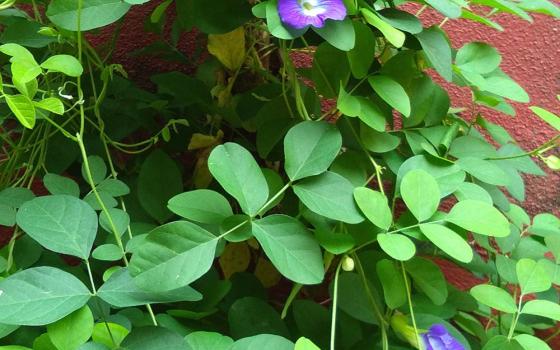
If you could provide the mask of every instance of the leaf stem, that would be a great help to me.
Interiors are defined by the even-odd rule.
[[[88,259],[86,259],[85,262],[89,278],[90,283],[92,288],[93,294],[94,295],[98,294],[97,293],[97,290],[94,281],[92,271],[90,263]]]
[[[405,264],[401,261],[400,263],[407,295],[407,298],[409,306],[409,310],[415,334],[418,347],[420,348],[421,344],[421,342],[414,314],[413,304],[412,303],[411,290],[404,265]]]
[[[343,260],[341,259],[336,269],[334,278],[333,287],[333,295],[332,312],[331,321],[330,344],[330,350],[335,350],[336,325],[337,312],[338,302],[338,284],[340,271],[342,264]]]

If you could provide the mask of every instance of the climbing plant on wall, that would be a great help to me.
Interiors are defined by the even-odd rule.
[[[502,57],[492,45],[475,41],[455,48],[444,31],[447,21],[479,22],[490,30],[503,30],[494,17],[501,12],[533,22],[533,12],[560,18],[558,6],[546,0],[250,0],[6,0],[0,4],[0,276],[0,350],[190,349],[195,350],[297,349],[539,350],[552,348],[536,332],[551,329],[560,321],[560,219],[547,212],[530,217],[523,208],[525,197],[524,173],[544,177],[543,167],[559,170],[559,134],[535,149],[525,151],[503,127],[490,121],[493,113],[516,114],[511,102],[519,102],[560,132],[560,117],[532,103],[524,89],[500,68]],[[159,39],[132,55],[173,62],[179,71],[141,72],[147,83],[137,84],[113,57],[127,12],[141,5],[153,7],[137,40],[148,34]],[[447,281],[440,265],[454,263],[479,278],[479,285],[463,291]],[[452,106],[446,88],[452,85],[469,88],[472,102],[467,106]],[[425,28],[418,16],[426,10],[442,14],[441,24]],[[186,32],[195,41],[192,56],[179,49]],[[109,39],[92,44],[101,31]]]

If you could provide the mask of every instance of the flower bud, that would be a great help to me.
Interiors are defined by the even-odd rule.
[[[355,267],[355,263],[353,259],[347,256],[346,255],[343,259],[342,264],[342,266],[341,266],[344,271],[349,272],[353,271]]]

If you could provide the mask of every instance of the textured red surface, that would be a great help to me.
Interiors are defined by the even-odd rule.
[[[527,90],[532,99],[529,105],[515,104],[518,115],[514,118],[489,110],[483,110],[483,116],[506,127],[525,149],[532,149],[554,136],[554,131],[548,125],[532,114],[528,107],[532,105],[540,106],[560,114],[560,104],[556,98],[560,91],[560,21],[537,14],[533,24],[507,14],[497,16],[497,20],[504,28],[505,32],[499,32],[474,22],[462,20],[449,21],[445,25],[454,47],[459,48],[464,44],[471,41],[484,41],[496,46],[503,56],[502,68]],[[144,22],[159,1],[153,1],[145,5],[136,7],[127,14],[120,36],[117,41],[117,48],[114,54],[114,61],[123,64],[132,78],[145,83],[151,74],[175,70],[191,72],[195,64],[188,65],[171,63],[145,57],[132,56],[131,53],[148,45],[156,39],[155,35],[142,33]],[[520,204],[532,214],[547,211],[560,212],[560,173],[554,174],[548,170],[548,177],[527,176],[527,200]],[[450,92],[454,106],[468,106],[470,99],[468,90],[446,85]],[[178,49],[188,57],[192,57],[197,36],[191,34],[182,36]],[[421,17],[426,26],[441,22],[442,17],[427,10]],[[107,30],[92,39],[97,45],[107,41],[113,32]],[[413,5],[411,11],[416,9]]]

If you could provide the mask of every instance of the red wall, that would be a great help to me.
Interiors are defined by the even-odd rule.
[[[460,48],[464,43],[472,41],[483,41],[493,44],[503,55],[502,68],[524,87],[532,98],[530,105],[515,104],[518,115],[514,118],[489,110],[482,113],[485,117],[506,127],[525,149],[532,149],[554,136],[554,130],[532,114],[528,107],[536,104],[560,115],[560,102],[555,98],[560,91],[560,21],[546,16],[536,15],[533,24],[507,14],[496,16],[496,20],[505,28],[503,33],[477,23],[463,20],[448,21],[444,27],[449,34],[455,48]],[[194,67],[168,63],[144,57],[131,57],[130,53],[151,43],[156,37],[150,34],[139,36],[143,31],[143,23],[151,11],[159,1],[153,1],[145,5],[137,6],[127,14],[114,57],[114,61],[122,63],[132,78],[141,81],[146,81],[152,73],[174,70],[192,71]],[[527,201],[521,204],[532,214],[547,211],[552,211],[560,215],[560,174],[547,171],[549,175],[545,177],[527,176]],[[469,106],[470,97],[467,90],[449,86],[454,106]],[[184,35],[181,41],[180,48],[188,57],[191,53],[195,42],[194,35]],[[421,17],[426,26],[441,22],[441,16],[427,10]],[[106,31],[92,40],[99,44],[107,40],[113,33]],[[418,8],[411,5],[412,12]]]

